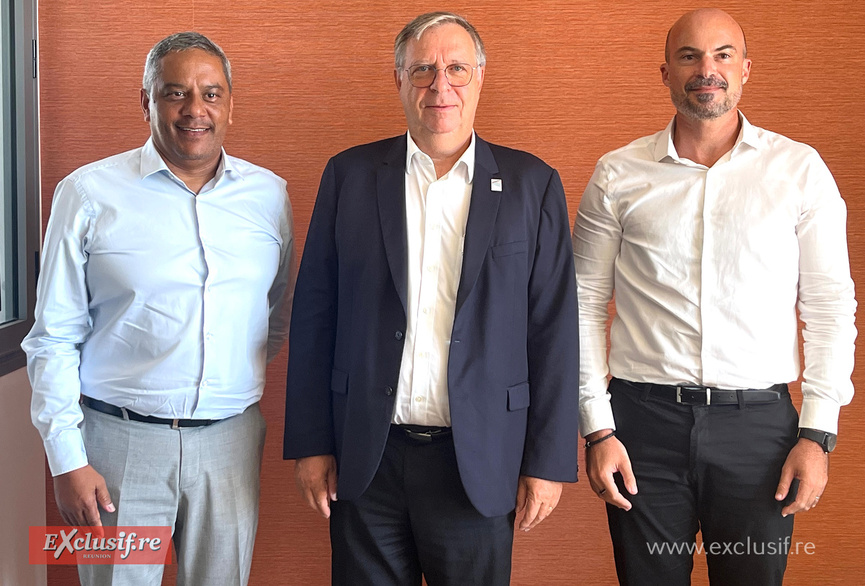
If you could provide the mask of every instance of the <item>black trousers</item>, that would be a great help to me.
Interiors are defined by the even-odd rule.
[[[333,502],[330,526],[332,550],[332,584],[343,586],[405,586],[420,585],[422,575],[429,586],[489,586],[508,585],[510,576],[515,513],[489,519],[480,514],[469,501],[460,480],[451,434],[427,443],[411,439],[393,425],[378,471],[370,486],[358,500]]]
[[[655,398],[616,378],[609,384],[618,437],[628,451],[637,482],[638,495],[629,496],[617,476],[618,489],[634,504],[630,512],[607,505],[607,513],[620,585],[689,585],[697,531],[702,531],[703,549],[695,554],[706,555],[710,582],[721,586],[782,584],[793,528],[793,516],[781,517],[784,504],[773,499],[782,467],[791,448],[796,443],[798,416],[786,391],[779,402],[762,404],[686,406]]]

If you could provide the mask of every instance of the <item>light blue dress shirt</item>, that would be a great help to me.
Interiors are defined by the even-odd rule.
[[[81,394],[143,414],[166,418],[222,419],[238,414],[260,399],[264,388],[266,362],[276,354],[287,336],[295,270],[291,210],[284,181],[271,172],[223,153],[215,176],[197,195],[169,170],[149,139],[143,147],[86,165],[61,181],[56,190],[44,243],[34,326],[21,345],[28,356],[28,372],[33,387],[32,418],[43,438],[51,472],[55,476],[88,464],[79,426],[83,416],[78,401]]]

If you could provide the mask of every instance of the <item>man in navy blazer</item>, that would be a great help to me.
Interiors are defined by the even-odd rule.
[[[324,172],[306,241],[294,299],[287,384],[284,458],[296,460],[297,485],[310,505],[330,520],[334,584],[420,584],[423,575],[428,584],[508,584],[515,515],[520,514],[520,529],[530,530],[557,506],[563,482],[575,482],[577,474],[578,344],[576,291],[566,202],[558,172],[530,154],[486,143],[473,132],[474,116],[484,76],[485,54],[478,32],[463,18],[448,12],[420,15],[403,29],[395,43],[395,78],[408,123],[408,134],[347,150],[331,159]]]

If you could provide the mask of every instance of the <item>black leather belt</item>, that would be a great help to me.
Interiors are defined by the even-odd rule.
[[[452,434],[452,427],[438,427],[411,425],[404,424],[399,426],[395,424],[391,426],[391,431],[405,437],[420,443],[429,443],[450,437]]]
[[[743,404],[764,404],[778,402],[787,391],[787,384],[777,384],[767,389],[752,389],[728,390],[709,387],[688,385],[678,386],[635,382],[619,379],[623,383],[648,395],[667,401],[684,405],[693,406],[727,405],[740,404],[740,397]]]
[[[94,410],[110,415],[139,422],[168,425],[175,429],[187,427],[197,427],[208,426],[221,420],[199,419],[170,419],[151,416],[147,416],[136,413],[127,409],[118,407],[90,397],[82,396],[82,403],[86,406]]]

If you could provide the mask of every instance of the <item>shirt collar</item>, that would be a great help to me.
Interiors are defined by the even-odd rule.
[[[742,127],[734,149],[741,144],[745,144],[759,150],[763,146],[763,142],[759,136],[757,130],[747,119],[741,111],[739,111],[739,115]]]
[[[662,162],[666,157],[676,161],[680,161],[680,158],[675,148],[673,141],[673,132],[675,124],[675,115],[668,125],[661,133],[657,141],[654,146],[653,156],[655,161]],[[762,142],[759,137],[756,129],[747,119],[741,111],[737,111],[741,125],[740,131],[731,151],[731,156],[736,154],[742,144],[758,149],[762,146]]]
[[[473,130],[471,140],[467,149],[460,157],[449,172],[458,168],[461,163],[465,165],[466,173],[466,183],[472,183],[473,179],[475,164],[475,158],[476,136]],[[412,163],[415,156],[425,157],[431,161],[430,157],[422,151],[418,147],[411,137],[410,131],[407,131],[407,140],[406,161],[405,165],[406,173],[413,174]]]
[[[175,177],[177,176],[170,170],[162,157],[156,149],[151,136],[146,142],[141,151],[140,174],[142,179],[159,172],[164,171]],[[219,182],[228,171],[234,176],[242,178],[241,174],[234,166],[231,161],[227,156],[223,148],[221,152],[220,162],[217,168],[214,178],[216,180],[214,184]]]

